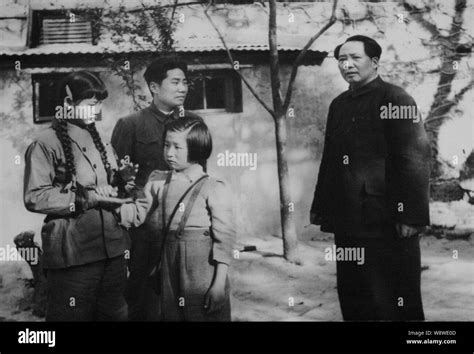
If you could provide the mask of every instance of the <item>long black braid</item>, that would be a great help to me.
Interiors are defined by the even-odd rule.
[[[108,161],[106,149],[96,128],[95,123],[92,123],[86,126],[86,130],[90,133],[93,140],[95,146],[99,152],[100,154],[103,165],[107,173],[107,175],[110,179],[110,165]]]
[[[58,138],[61,143],[65,155],[66,161],[66,184],[72,180],[72,176],[76,174],[76,170],[75,165],[74,156],[72,152],[72,142],[68,134],[67,129],[67,122],[64,120],[58,120],[57,124],[53,125],[53,129],[54,129]],[[90,133],[93,140],[95,146],[100,154],[103,165],[107,173],[107,175],[110,179],[110,164],[108,161],[106,149],[96,128],[95,123],[91,123],[84,128]]]
[[[67,129],[67,122],[60,119],[52,126],[55,131],[58,138],[62,146],[65,155],[66,163],[66,177],[65,184],[69,183],[72,179],[72,175],[76,175],[76,170],[74,160],[74,156],[72,152],[72,142],[68,134]]]

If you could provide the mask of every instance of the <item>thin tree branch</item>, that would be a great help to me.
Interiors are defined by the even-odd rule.
[[[153,5],[144,4],[143,2],[139,5],[127,6],[127,12],[129,12],[133,13],[141,10],[141,7],[144,6],[149,9],[157,7],[164,8],[171,8],[187,6],[192,5],[202,5],[204,1],[192,1],[190,2],[185,2],[177,4],[176,3],[164,5],[155,4]],[[110,3],[109,6],[111,7]]]
[[[453,106],[456,106],[467,92],[474,87],[474,80],[471,80],[469,84],[468,84],[464,87],[454,96],[453,100],[451,100],[441,105],[436,107],[436,110],[439,110],[441,108],[449,112]],[[447,118],[447,114],[441,114],[443,115],[432,116],[427,118],[424,122],[424,124],[430,124],[434,121],[445,119]]]
[[[432,10],[428,7],[423,8],[425,9],[417,9],[415,6],[404,1],[403,4],[404,7],[414,19],[414,20],[420,24],[427,30],[431,33],[434,38],[441,37],[440,33],[436,25],[429,21],[425,20],[423,16],[425,14],[423,13],[428,13]]]
[[[331,16],[329,22],[317,33],[310,39],[303,49],[299,54],[293,63],[292,70],[284,102],[283,106],[283,110],[286,111],[289,107],[292,95],[294,82],[296,78],[298,67],[300,63],[313,43],[328,29],[336,22],[336,9],[338,0],[334,0],[333,5]]]
[[[277,46],[277,37],[276,14],[276,0],[269,0],[270,11],[269,16],[269,30],[268,34],[269,42],[270,67],[271,85],[273,104],[275,112],[278,116],[282,114],[282,98],[280,90],[280,84],[281,86],[279,75],[280,70],[278,49]]]
[[[211,1],[205,8],[204,13],[215,30],[221,41],[226,51],[228,58],[230,62],[231,66],[234,66],[234,61],[232,57],[231,53],[221,33],[209,14],[208,15],[208,11],[212,4]],[[254,88],[250,84],[246,78],[241,74],[240,70],[235,70],[247,87],[252,94],[263,107],[274,117],[275,115],[274,111],[270,108],[256,92]],[[202,4],[203,8],[205,6]]]
[[[175,0],[173,7],[173,8],[171,16],[171,24],[172,22],[173,21],[177,6],[178,6],[178,1],[180,0]]]
[[[424,122],[425,125],[432,125],[434,121],[437,121],[446,119],[451,116],[448,115],[450,114],[444,114],[442,115],[433,116],[431,117],[426,119]],[[449,105],[453,106],[452,102],[451,104],[450,102]],[[430,128],[426,128],[427,130]],[[432,128],[435,129],[437,128]]]
[[[454,100],[455,104],[458,104],[466,93],[471,89],[474,87],[474,80],[471,80],[470,83],[463,88],[456,94],[455,93]]]

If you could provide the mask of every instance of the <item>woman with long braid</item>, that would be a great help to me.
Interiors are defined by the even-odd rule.
[[[59,86],[59,103],[51,127],[42,132],[27,150],[24,183],[24,202],[27,210],[47,215],[42,228],[43,264],[47,277],[48,296],[46,321],[62,321],[127,320],[127,307],[124,297],[127,273],[125,256],[129,240],[118,222],[114,209],[127,199],[116,198],[119,192],[124,198],[131,187],[136,166],[122,161],[120,168],[110,146],[105,146],[95,126],[95,116],[100,113],[103,100],[108,96],[107,91],[102,81],[91,72],[82,71],[69,74]]]

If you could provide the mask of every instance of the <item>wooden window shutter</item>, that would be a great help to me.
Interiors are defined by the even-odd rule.
[[[49,44],[82,43],[87,43],[92,44],[92,33],[91,22],[77,18],[73,22],[66,18],[43,18],[42,22],[40,40],[39,44],[42,45]]]

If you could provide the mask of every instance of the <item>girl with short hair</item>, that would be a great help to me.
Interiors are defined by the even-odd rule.
[[[160,299],[162,321],[231,321],[230,296],[230,289],[228,277],[228,267],[232,258],[232,250],[236,235],[232,193],[225,182],[207,175],[200,164],[208,159],[212,150],[212,139],[208,128],[201,118],[185,116],[170,123],[165,127],[164,157],[172,171],[152,171],[145,188],[146,199],[139,199],[132,203],[122,205],[120,211],[122,224],[127,227],[139,225],[146,221],[162,242],[161,251],[156,260],[157,266],[153,273]]]

